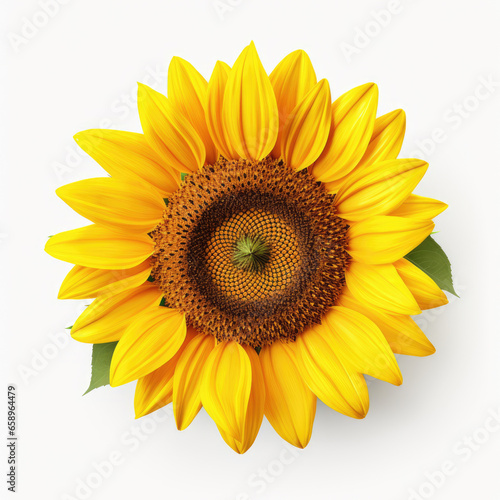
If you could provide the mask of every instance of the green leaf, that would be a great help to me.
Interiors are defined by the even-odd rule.
[[[112,355],[117,344],[117,342],[109,342],[111,343],[95,344],[93,345],[92,356],[92,372],[90,384],[84,395],[97,388],[109,384],[109,374]]]
[[[453,294],[458,297],[454,289],[453,285],[451,267],[450,261],[442,249],[430,235],[422,243],[404,257],[411,262],[433,279],[440,288]]]

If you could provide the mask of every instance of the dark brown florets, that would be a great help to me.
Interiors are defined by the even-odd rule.
[[[281,161],[268,158],[261,162],[220,160],[215,164],[187,177],[177,192],[170,198],[162,221],[152,233],[156,246],[152,259],[154,280],[163,291],[166,305],[184,311],[188,324],[202,332],[212,334],[219,340],[234,340],[258,348],[280,339],[292,340],[312,323],[319,323],[324,312],[335,303],[345,283],[345,271],[348,261],[346,233],[348,226],[335,212],[332,196],[305,171],[294,172]],[[257,269],[250,266],[235,265],[235,250],[246,238],[264,241],[269,251],[265,263]]]

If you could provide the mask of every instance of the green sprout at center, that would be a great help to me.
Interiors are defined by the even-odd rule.
[[[270,248],[263,238],[256,236],[247,235],[242,237],[235,243],[233,257],[233,264],[237,267],[246,271],[257,272],[261,272],[270,258]]]

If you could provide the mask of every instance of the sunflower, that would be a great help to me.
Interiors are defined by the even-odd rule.
[[[291,52],[268,76],[252,43],[244,49],[232,68],[218,61],[208,83],[190,63],[174,57],[168,71],[168,97],[139,84],[138,105],[143,134],[108,130],[88,130],[74,136],[79,145],[102,166],[110,176],[75,182],[57,189],[57,194],[72,208],[94,224],[50,237],[45,249],[52,256],[75,265],[61,285],[60,299],[95,298],[70,331],[76,341],[95,344],[117,342],[109,370],[111,387],[136,380],[135,417],[146,415],[172,402],[177,427],[182,430],[188,426],[203,406],[214,421],[225,441],[240,454],[253,444],[265,415],[278,434],[294,446],[305,447],[310,439],[318,398],[334,410],[354,418],[364,418],[370,403],[364,373],[398,386],[403,382],[394,353],[422,356],[433,354],[434,348],[410,316],[447,303],[447,297],[429,276],[404,257],[434,230],[432,219],[447,207],[443,202],[411,194],[427,170],[427,163],[417,159],[397,159],[405,131],[405,113],[400,109],[376,118],[378,91],[373,82],[356,87],[332,102],[328,81],[318,81],[306,52]]]

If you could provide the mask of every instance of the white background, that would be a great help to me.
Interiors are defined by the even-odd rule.
[[[18,386],[18,499],[149,498],[240,500],[259,499],[417,500],[421,498],[500,500],[500,422],[500,360],[498,237],[500,97],[499,40],[500,2],[493,0],[366,0],[362,1],[214,0],[186,1],[140,0],[53,0],[51,14],[43,14],[42,0],[18,0],[3,8],[1,46],[7,62],[1,82],[2,240],[2,335],[4,350],[2,401],[9,382]],[[140,131],[134,100],[137,80],[166,92],[166,67],[174,54],[188,59],[208,78],[217,58],[231,63],[253,38],[268,72],[288,52],[300,48],[307,50],[320,78],[328,77],[335,97],[352,87],[374,80],[380,87],[379,114],[402,107],[409,121],[402,156],[419,156],[429,161],[431,166],[417,193],[445,200],[451,207],[437,219],[438,241],[451,257],[459,300],[452,299],[449,306],[426,314],[418,320],[438,350],[429,358],[398,357],[405,382],[400,388],[375,380],[370,381],[371,409],[366,419],[357,421],[341,415],[319,403],[312,439],[306,450],[292,451],[265,421],[250,452],[238,457],[223,441],[203,410],[188,430],[178,433],[170,410],[134,422],[133,405],[134,383],[117,389],[103,388],[82,397],[89,381],[91,348],[69,339],[68,330],[83,304],[55,299],[61,281],[71,266],[48,257],[42,250],[48,236],[86,223],[53,194],[59,185],[104,173],[91,159],[79,153],[71,137],[82,129],[101,127]],[[112,471],[95,469],[111,457],[119,460]],[[0,455],[2,479],[6,470],[5,444]],[[0,435],[7,433],[4,409],[0,415]],[[3,478],[0,497],[9,498]],[[356,52],[347,57],[348,43]]]

